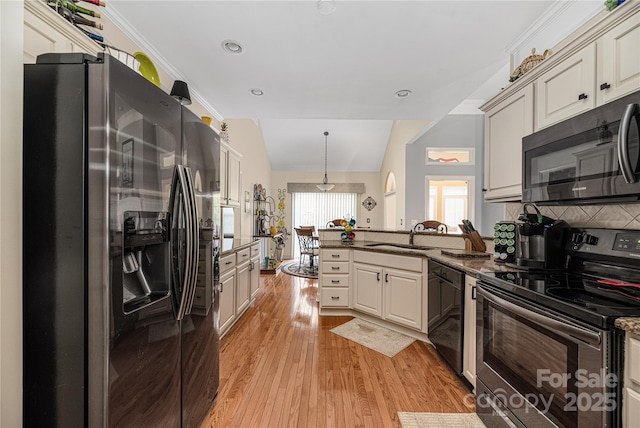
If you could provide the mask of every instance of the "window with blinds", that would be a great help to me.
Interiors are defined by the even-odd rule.
[[[357,211],[358,193],[308,193],[296,192],[292,194],[292,222],[291,233],[295,235],[294,228],[301,226],[315,226],[316,230],[324,228],[329,221],[347,216],[355,218]],[[292,236],[293,240],[293,257],[296,258],[299,256],[298,236]]]

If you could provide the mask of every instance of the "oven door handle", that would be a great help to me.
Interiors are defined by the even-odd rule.
[[[521,316],[537,324],[557,333],[560,333],[571,338],[580,340],[593,346],[598,346],[601,342],[601,337],[598,333],[573,325],[551,318],[520,306],[497,296],[492,293],[486,291],[482,288],[478,287],[477,292],[486,299],[516,315]]]

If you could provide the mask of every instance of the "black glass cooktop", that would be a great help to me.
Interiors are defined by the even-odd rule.
[[[640,285],[591,275],[575,273],[551,273],[528,271],[526,272],[504,272],[484,273],[480,274],[481,280],[517,296],[571,316],[581,321],[601,327],[611,327],[616,318],[627,316],[640,316]]]

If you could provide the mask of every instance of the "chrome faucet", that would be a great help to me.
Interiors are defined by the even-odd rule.
[[[413,244],[415,231],[413,228],[410,230],[409,237],[409,245],[411,246],[415,245]]]

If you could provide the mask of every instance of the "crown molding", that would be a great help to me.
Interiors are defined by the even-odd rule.
[[[135,43],[150,57],[159,65],[175,80],[187,81],[178,70],[170,63],[147,41],[145,37],[128,22],[118,11],[112,7],[101,9],[101,13],[111,21],[115,25],[130,39]],[[223,116],[200,95],[196,88],[189,87],[191,98],[196,100],[200,104],[214,117],[219,121],[224,121]]]
[[[536,38],[536,36],[543,32],[578,0],[567,0],[563,1],[555,2],[532,24],[517,38],[505,47],[505,52],[510,54],[529,46],[532,40]],[[571,33],[576,28],[568,29],[566,34],[562,35],[562,38]]]

